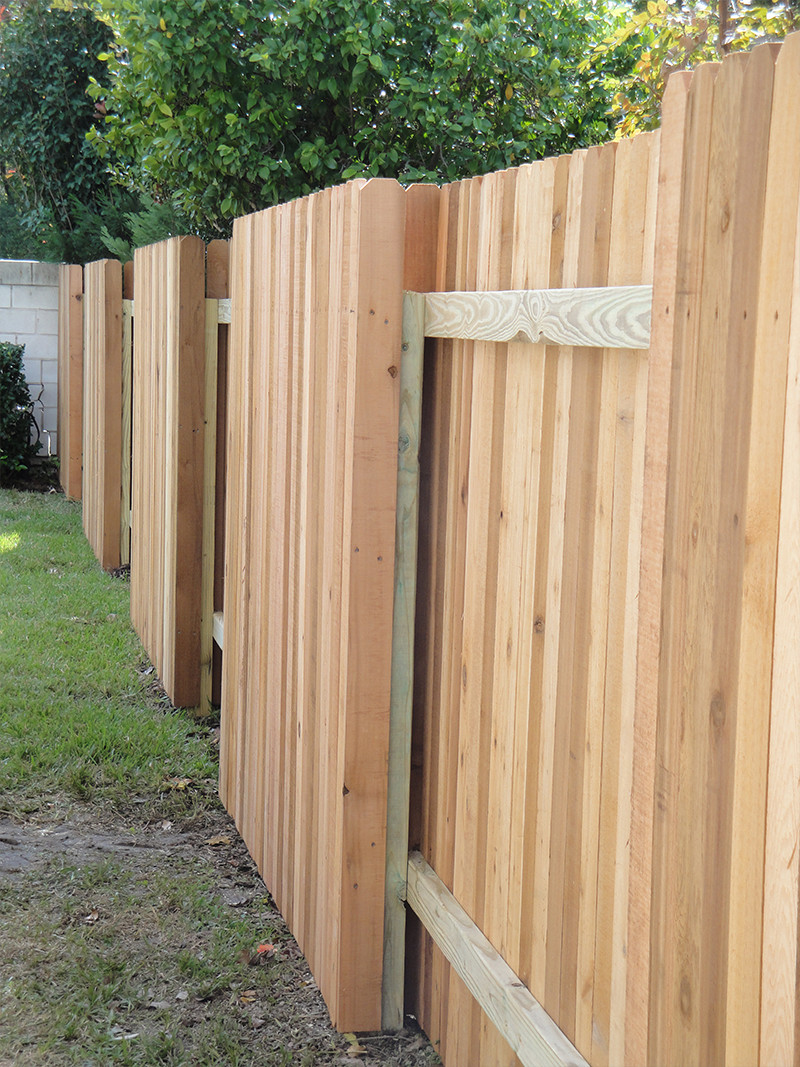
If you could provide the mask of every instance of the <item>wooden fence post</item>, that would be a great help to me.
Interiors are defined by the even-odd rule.
[[[59,269],[59,309],[58,376],[59,380],[58,425],[59,480],[66,497],[75,500],[81,499],[82,469],[83,359],[83,268],[78,265],[61,265]]]
[[[84,276],[84,302],[85,314],[83,386],[84,399],[83,420],[83,471],[82,490],[84,531],[103,569],[118,568],[122,561],[120,538],[122,481],[122,266],[118,261],[102,260],[86,265]]]

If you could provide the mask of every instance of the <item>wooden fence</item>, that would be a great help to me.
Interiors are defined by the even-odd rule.
[[[227,372],[218,371],[221,306],[202,317],[202,246],[191,251],[194,283],[179,296],[191,240],[136,253],[133,563],[150,574],[188,522],[193,566],[169,584],[136,587],[134,612],[161,612],[192,586],[188,625],[207,635],[189,673],[208,675],[210,619],[222,651],[221,794],[309,961],[336,1024],[344,1030],[396,1025],[412,1009],[450,1064],[790,1065],[800,1059],[798,998],[800,763],[800,35],[670,80],[660,132],[436,189],[359,181],[235,222]],[[183,317],[194,320],[190,359],[158,400],[153,375],[177,366]],[[89,265],[86,304],[104,304],[113,269]],[[101,312],[87,308],[86,361],[98,335]],[[96,396],[86,394],[83,418],[103,433]],[[103,469],[84,449],[84,493]],[[192,444],[171,446],[192,426]]]
[[[221,794],[311,964],[336,1024],[345,1029],[374,1029],[380,1025],[381,954],[362,948],[381,943],[392,620],[394,529],[405,198],[399,184],[388,182],[354,183],[236,222],[233,240],[231,361],[229,367],[228,505],[222,701]]]
[[[626,960],[631,766],[648,359],[646,351],[463,341],[440,341],[426,366],[424,410],[416,680],[417,754],[412,792],[412,840],[447,888],[563,1031],[592,1062],[623,1063],[626,1010]],[[652,282],[659,144],[658,133],[444,187],[436,288],[481,291],[640,285]],[[415,969],[415,1011],[449,1063],[514,1063],[510,1049],[426,934]]]
[[[123,369],[123,268],[117,261],[104,260],[86,265],[84,275],[83,406],[82,415],[83,468],[82,475],[83,528],[96,556],[105,569],[116,568],[128,563],[130,550],[128,500],[124,488],[129,482],[130,439],[123,431],[123,412],[129,408],[129,393],[123,398],[123,384],[129,382],[130,364],[127,359]],[[76,431],[71,429],[68,435],[68,441]]]
[[[78,265],[62,265],[59,269],[59,327],[58,402],[59,481],[65,494],[70,499],[81,500],[83,442],[82,437],[83,399],[83,268]]]
[[[218,299],[206,300],[206,247],[200,239],[182,236],[136,251],[135,258],[133,419],[136,429],[133,452],[131,587],[131,618],[171,700],[178,706],[208,708],[212,693],[212,632],[215,562],[215,519],[217,508],[217,369],[220,347]],[[227,269],[227,242],[214,242],[207,253],[210,264],[208,289],[223,295]]]

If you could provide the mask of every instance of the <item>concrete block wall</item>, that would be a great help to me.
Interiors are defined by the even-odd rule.
[[[25,345],[24,361],[26,376],[35,405],[35,417],[41,431],[41,455],[57,455],[58,367],[58,264],[30,261],[0,260],[0,340]]]

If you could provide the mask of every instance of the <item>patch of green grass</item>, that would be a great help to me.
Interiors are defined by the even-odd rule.
[[[4,894],[0,909],[6,936],[0,946],[0,972],[4,977],[0,1008],[0,1050],[20,1063],[153,1065],[168,1064],[197,1067],[332,1062],[341,1054],[341,1044],[323,1036],[308,1042],[301,1051],[287,1048],[280,1037],[286,1018],[270,1033],[281,1010],[276,1007],[285,979],[286,962],[271,959],[254,966],[249,961],[259,939],[280,943],[268,901],[238,913],[223,903],[204,874],[199,860],[176,859],[170,872],[156,867],[133,871],[107,861],[72,869],[53,862],[45,874],[17,885]]]
[[[131,800],[163,793],[163,783],[177,777],[191,779],[195,787],[212,788],[217,771],[206,738],[189,717],[176,711],[152,693],[152,677],[134,669],[145,656],[129,621],[129,585],[101,571],[81,530],[80,507],[58,496],[0,491],[0,694],[0,806],[13,809],[45,794],[62,793],[80,800],[97,796],[122,810]],[[171,810],[191,807],[192,789],[170,792]]]

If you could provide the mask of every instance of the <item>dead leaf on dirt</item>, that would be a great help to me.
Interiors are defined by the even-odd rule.
[[[231,843],[231,837],[224,835],[216,835],[204,841],[204,844],[214,847],[228,845]]]
[[[147,1008],[158,1010],[168,1010],[171,1006],[168,1001],[163,1000],[161,1001],[154,1001],[147,1004]]]
[[[232,889],[223,891],[223,900],[231,907],[241,907],[249,903],[251,897],[247,894]]]
[[[172,829],[173,825],[172,821],[168,820],[163,820],[161,824],[161,829],[164,831],[168,831]]]
[[[167,779],[163,783],[165,788],[177,790],[184,790],[192,783],[192,778],[176,777]]]
[[[257,990],[251,989],[242,991],[239,995],[239,999],[240,1003],[247,1005],[255,1002],[257,998]]]
[[[175,999],[178,1001],[186,1001],[189,999],[189,995],[187,991],[181,990],[176,994]]]
[[[86,915],[81,921],[82,924],[87,925],[94,925],[98,921],[99,917],[99,912],[94,909]]]
[[[276,946],[270,943],[263,943],[258,945],[257,950],[257,955],[263,957],[270,957],[276,955]]]
[[[359,1043],[358,1039],[354,1033],[345,1033],[343,1036],[350,1046],[347,1051],[349,1056],[357,1057],[366,1054],[367,1049]]]
[[[253,1029],[259,1029],[263,1027],[266,1021],[262,1018],[252,1017],[251,1022]]]

